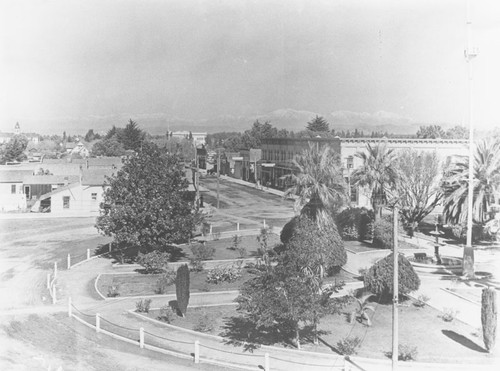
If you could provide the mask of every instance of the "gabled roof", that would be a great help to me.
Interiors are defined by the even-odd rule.
[[[27,176],[31,176],[33,174],[32,170],[0,170],[0,183],[21,183],[23,182],[25,177]]]
[[[49,198],[54,195],[55,195],[64,191],[75,187],[81,185],[77,182],[64,186],[60,187],[48,193],[42,195],[38,198],[37,202]]]

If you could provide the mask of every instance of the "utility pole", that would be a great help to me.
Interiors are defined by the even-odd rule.
[[[393,285],[393,311],[392,315],[393,319],[392,324],[392,369],[393,371],[397,370],[398,366],[398,301],[398,297],[399,293],[398,286],[398,209],[396,205],[394,206],[393,215],[394,228],[393,233],[393,242],[394,246],[393,251],[394,264]]]
[[[221,148],[217,149],[218,154],[217,169],[217,208],[218,210],[220,205],[219,198],[219,194],[220,176],[220,149]]]
[[[468,193],[467,236],[463,254],[463,275],[472,278],[474,275],[474,253],[472,243],[473,207],[474,187],[474,156],[473,123],[473,101],[472,97],[473,83],[473,76],[472,61],[477,55],[477,50],[472,46],[471,41],[472,22],[470,12],[470,1],[467,0],[466,19],[466,48],[464,53],[467,65],[467,93],[469,110],[468,112],[469,134],[469,158],[468,181]]]

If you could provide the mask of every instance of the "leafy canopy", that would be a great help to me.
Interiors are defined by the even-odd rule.
[[[190,236],[195,224],[195,215],[193,203],[188,199],[187,191],[188,183],[184,176],[183,165],[176,156],[171,155],[160,149],[152,143],[145,142],[138,155],[125,160],[124,165],[118,173],[108,179],[109,186],[104,193],[104,201],[101,205],[101,214],[97,219],[96,227],[102,234],[114,237],[115,242],[124,247],[133,246],[139,247],[141,252],[147,252],[160,249],[168,244],[186,241]]]

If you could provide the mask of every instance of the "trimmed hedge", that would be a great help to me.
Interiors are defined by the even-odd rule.
[[[393,252],[386,257],[380,260],[372,266],[364,276],[364,284],[365,288],[374,294],[386,299],[393,295],[393,275],[394,271],[393,258]],[[400,296],[418,290],[420,286],[420,280],[412,265],[403,255],[399,254],[398,259],[398,291]]]

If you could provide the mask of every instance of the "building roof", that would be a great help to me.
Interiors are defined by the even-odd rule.
[[[0,170],[0,183],[21,183],[23,182],[25,177],[28,176],[32,175],[32,170]]]
[[[59,187],[56,189],[48,193],[41,195],[37,200],[37,202],[40,202],[42,200],[49,198],[54,195],[60,193],[64,191],[75,187],[81,185],[77,182],[73,183],[72,183],[65,186]]]
[[[78,175],[31,175],[24,178],[24,184],[32,185],[39,184],[51,184],[49,185],[58,184],[68,184],[80,181]]]
[[[121,157],[101,157],[97,158],[91,158],[87,159],[87,166],[88,168],[95,167],[107,167],[111,168],[114,167],[119,169],[123,165]]]
[[[106,182],[106,177],[109,177],[118,172],[118,169],[98,168],[91,168],[82,170],[82,179],[81,181],[82,185],[91,186],[103,186]]]

